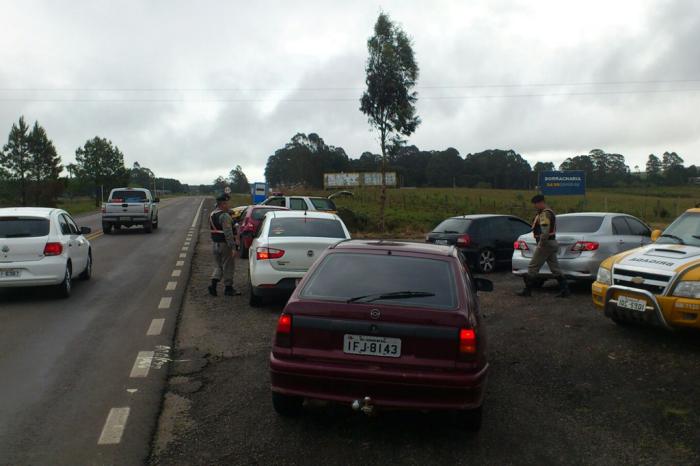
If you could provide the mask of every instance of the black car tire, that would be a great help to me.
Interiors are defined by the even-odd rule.
[[[103,224],[102,227],[103,233],[107,235],[111,234],[112,232],[112,228],[113,228],[111,224]]]
[[[90,280],[90,279],[92,275],[92,256],[90,251],[88,255],[88,260],[85,268],[82,273],[81,271],[80,278],[81,280],[85,280],[86,281]]]
[[[153,229],[153,225],[152,221],[147,221],[149,222],[144,223],[144,231],[147,233],[152,233]]]
[[[479,272],[487,274],[496,271],[496,257],[493,249],[485,248],[480,251],[477,257],[476,262],[476,267]]]
[[[254,294],[252,284],[250,284],[249,287],[249,305],[252,307],[260,307],[263,303],[263,298]]]
[[[154,230],[158,229],[159,224],[159,220],[160,219],[156,218],[155,223],[154,221],[152,225]]]
[[[71,264],[69,261],[66,266],[66,270],[64,276],[64,280],[58,285],[56,290],[58,297],[63,298],[69,298],[71,294],[72,288],[72,269]]]
[[[483,407],[481,406],[475,409],[465,410],[458,411],[457,416],[458,425],[463,429],[470,432],[477,432],[481,429],[483,414]]]
[[[280,415],[286,417],[297,417],[301,415],[303,410],[303,397],[284,395],[276,392],[272,392],[272,401],[274,410]]]
[[[248,250],[245,246],[243,239],[242,238],[240,243],[239,250],[239,257],[242,259],[247,259],[249,254]]]

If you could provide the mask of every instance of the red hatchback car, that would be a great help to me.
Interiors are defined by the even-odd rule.
[[[330,247],[315,263],[292,295],[279,319],[270,356],[271,383],[273,406],[280,415],[300,415],[304,399],[316,399],[342,403],[368,414],[377,409],[457,410],[464,426],[472,430],[480,428],[483,396],[487,375],[486,339],[480,316],[476,290],[491,291],[493,286],[489,280],[473,278],[459,251],[453,247],[414,243],[350,240]]]
[[[284,207],[278,207],[259,205],[251,205],[245,209],[241,217],[237,231],[238,236],[239,254],[241,258],[248,258],[248,253],[252,242],[257,233],[258,229],[261,225],[265,215],[267,212],[277,210],[289,210]]]

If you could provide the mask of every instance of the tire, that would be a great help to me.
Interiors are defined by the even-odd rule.
[[[239,257],[242,259],[247,259],[248,257],[248,249],[246,248],[244,243],[242,239],[241,241],[239,251]]]
[[[259,296],[256,296],[253,292],[253,287],[251,283],[249,286],[249,305],[252,307],[258,307],[262,306],[263,302],[263,298]]]
[[[57,286],[56,292],[58,297],[63,299],[70,297],[72,289],[72,268],[70,262],[66,264],[66,269],[63,282]]]
[[[149,222],[144,223],[143,227],[145,232],[146,233],[150,234],[153,230],[153,225],[152,221],[147,221]]]
[[[90,279],[92,275],[92,257],[91,252],[89,252],[88,259],[86,266],[84,270],[80,275],[79,278],[86,281],[90,280]]]
[[[286,417],[297,417],[301,415],[303,411],[303,398],[295,396],[284,395],[276,392],[272,392],[272,402],[274,410],[280,415]]]
[[[159,220],[157,217],[156,220],[153,224],[153,228],[154,230],[158,229],[159,224]]]
[[[107,235],[108,235],[112,233],[112,228],[114,227],[110,224],[104,224],[102,225],[103,233]]]
[[[481,429],[483,414],[483,407],[481,406],[475,409],[458,411],[457,414],[457,421],[460,428],[465,430],[469,432],[477,432]]]
[[[496,258],[495,254],[493,250],[487,248],[480,251],[477,260],[476,267],[479,272],[487,274],[496,271]]]

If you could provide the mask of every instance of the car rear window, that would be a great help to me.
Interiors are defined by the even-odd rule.
[[[347,237],[340,221],[331,219],[322,219],[303,216],[302,217],[286,218],[274,218],[271,223],[269,233],[269,237],[313,237],[336,238],[342,239]]]
[[[312,205],[318,210],[332,211],[336,211],[337,209],[333,201],[329,199],[321,198],[310,198]]]
[[[112,195],[110,202],[115,203],[142,203],[147,201],[147,196],[145,192],[141,191],[130,191],[115,191]]]
[[[0,238],[42,237],[48,235],[50,226],[48,219],[33,217],[0,217]]]
[[[604,218],[603,216],[561,216],[556,218],[556,229],[558,233],[592,233],[598,231],[600,228]]]
[[[456,284],[452,266],[449,261],[434,259],[382,254],[344,253],[330,253],[315,270],[300,293],[303,298],[342,301],[361,296],[406,291],[425,292],[434,293],[434,296],[372,301],[386,305],[392,305],[441,309],[454,309],[457,304]]]
[[[267,212],[278,210],[280,210],[281,209],[267,208],[254,208],[251,215],[254,220],[262,220]]]
[[[435,233],[465,233],[467,230],[472,220],[467,219],[451,218],[440,223],[433,231]]]

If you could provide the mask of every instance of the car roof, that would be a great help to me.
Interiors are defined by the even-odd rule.
[[[49,217],[53,211],[58,210],[54,208],[32,207],[11,207],[9,208],[0,208],[0,215],[11,216],[34,216]]]
[[[313,211],[289,210],[283,210],[279,211],[274,211],[268,214],[276,218],[307,218],[330,219],[337,219],[339,218],[336,214],[327,212]]]
[[[454,252],[454,246],[445,246],[426,243],[401,241],[369,239],[364,240],[358,239],[342,241],[331,247],[331,249],[350,250],[369,250],[392,251],[397,251],[414,253],[429,254],[440,256],[451,256]]]
[[[257,209],[264,209],[283,210],[289,210],[288,208],[280,206],[267,205],[259,204],[249,205],[250,210]]]
[[[629,214],[624,213],[606,212],[579,212],[575,213],[570,213],[557,215],[560,217],[581,216],[619,216],[617,215],[632,216]]]
[[[509,217],[518,218],[514,216],[506,214],[471,214],[469,215],[455,216],[450,218],[457,219],[480,219],[484,218],[505,217]]]

